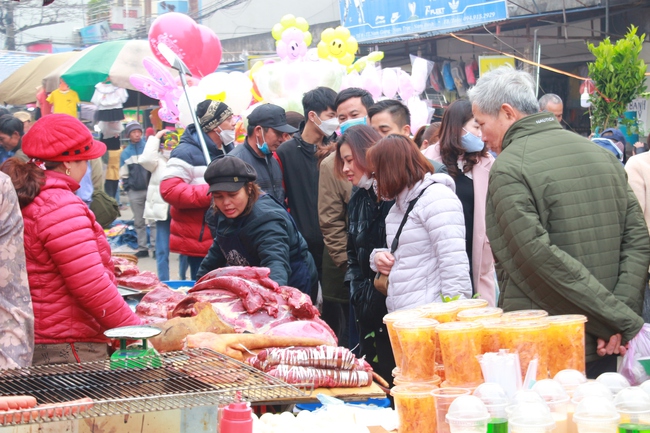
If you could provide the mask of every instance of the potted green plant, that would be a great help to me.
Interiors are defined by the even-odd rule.
[[[595,61],[588,64],[590,78],[595,82],[596,91],[590,96],[591,108],[591,123],[592,131],[602,130],[611,127],[616,127],[618,122],[627,127],[632,127],[631,121],[620,121],[627,109],[628,104],[636,97],[646,90],[645,82],[646,64],[639,57],[646,34],[637,37],[637,27],[631,26],[625,37],[612,44],[608,37],[597,45],[589,43],[588,48],[592,54],[596,57]]]

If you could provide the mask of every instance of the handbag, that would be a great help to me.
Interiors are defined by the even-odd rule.
[[[120,214],[118,202],[115,199],[102,190],[95,190],[92,195],[92,200],[89,208],[94,213],[96,220],[102,227],[104,229],[110,228],[110,226]]]
[[[390,252],[392,255],[396,250],[399,243],[399,238],[410,213],[419,199],[430,185],[421,191],[419,195],[416,198],[409,202],[409,205],[401,222],[397,232],[395,236],[391,245]],[[389,282],[388,279],[389,275],[386,275],[378,272],[375,276],[374,282],[374,286],[378,291],[386,296],[387,295]]]

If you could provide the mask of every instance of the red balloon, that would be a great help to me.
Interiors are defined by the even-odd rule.
[[[201,76],[205,76],[215,72],[221,61],[222,57],[222,47],[219,39],[215,33],[209,28],[203,25],[197,25],[200,31],[203,44],[202,60],[198,70],[201,72]]]
[[[169,47],[187,66],[194,76],[200,74],[198,66],[202,60],[203,46],[201,33],[195,21],[188,16],[184,14],[173,12],[162,14],[153,22],[149,31],[149,42],[152,50],[157,59],[169,67],[170,65],[158,50],[158,44],[163,43]]]

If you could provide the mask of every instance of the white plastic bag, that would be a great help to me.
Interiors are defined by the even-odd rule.
[[[637,386],[650,378],[638,359],[650,359],[650,324],[645,323],[639,332],[629,343],[629,348],[626,353],[619,368],[619,373],[623,375],[629,381],[632,386]]]

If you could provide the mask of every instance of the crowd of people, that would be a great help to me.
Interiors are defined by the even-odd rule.
[[[127,123],[124,134],[129,140],[120,157],[120,175],[134,214],[139,258],[149,255],[145,225],[149,219],[160,279],[169,280],[169,252],[179,253],[187,260],[192,281],[223,266],[267,266],[277,284],[294,286],[322,303],[322,316],[338,336],[340,345],[356,349],[387,380],[395,364],[383,319],[386,313],[450,299],[479,297],[508,310],[545,308],[550,314],[586,314],[588,376],[616,369],[616,358],[641,329],[643,303],[650,263],[649,152],[621,160],[615,151],[561,127],[561,99],[547,96],[538,101],[532,76],[510,68],[500,68],[484,74],[464,98],[447,106],[441,121],[412,132],[409,109],[398,100],[375,101],[367,91],[352,87],[337,93],[321,86],[304,94],[302,116],[272,104],[260,104],[247,115],[246,139],[235,146],[235,115],[224,102],[207,100],[197,105],[198,125],[188,125],[180,137],[170,137],[169,131],[153,131],[145,142],[140,123]],[[0,142],[11,157],[1,166],[0,286],[12,292],[0,300],[0,325],[7,336],[0,344],[0,367],[102,359],[108,355],[104,329],[140,323],[117,293],[106,236],[84,200],[76,195],[92,161],[110,152],[81,122],[65,114],[51,114],[27,126],[10,114],[0,117]],[[601,137],[618,149],[621,131],[613,130]]]

